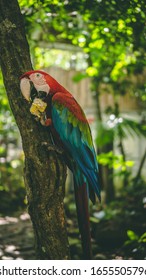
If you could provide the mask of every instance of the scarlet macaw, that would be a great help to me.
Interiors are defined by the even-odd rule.
[[[88,196],[95,204],[95,193],[100,201],[100,188],[98,172],[98,167],[95,150],[93,144],[90,128],[85,115],[81,107],[70,93],[52,77],[47,73],[39,70],[27,72],[20,77],[20,86],[22,93],[26,100],[31,102],[30,112],[38,117],[43,125],[50,126],[55,145],[61,146],[64,151],[63,157],[67,165],[73,173],[75,196],[78,218],[78,222],[81,235],[83,251],[85,259],[90,259],[92,254],[91,251],[91,242],[88,207]]]

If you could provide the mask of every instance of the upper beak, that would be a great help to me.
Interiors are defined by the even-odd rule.
[[[30,101],[31,100],[30,95],[31,91],[31,87],[29,78],[21,76],[23,77],[19,78],[21,79],[20,82],[20,87],[22,94],[27,101]]]

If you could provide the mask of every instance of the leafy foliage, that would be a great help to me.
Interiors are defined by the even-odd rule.
[[[133,161],[126,161],[124,160],[122,155],[114,155],[112,151],[111,152],[105,153],[103,153],[98,156],[98,160],[99,164],[101,164],[105,166],[109,166],[109,168],[112,168],[117,169],[121,168],[122,171],[125,171],[127,167],[131,167],[135,164],[134,163]]]
[[[33,46],[42,42],[63,42],[72,44],[78,46],[83,50],[90,65],[87,69],[87,75],[98,77],[98,81],[106,79],[106,80],[115,82],[124,77],[134,69],[139,72],[143,69],[145,63],[143,59],[145,48],[144,38],[145,28],[145,1],[131,0],[126,1],[121,0],[99,1],[92,1],[92,8],[90,0],[74,1],[73,3],[70,1],[33,1],[29,2],[25,0],[19,0],[21,10],[25,17],[26,30],[29,37],[33,42]]]
[[[74,78],[75,83],[86,77],[90,77],[92,82],[91,86],[95,98],[95,102],[98,109],[97,116],[98,123],[96,127],[97,132],[96,143],[101,150],[98,160],[100,164],[115,172],[110,176],[123,177],[129,180],[124,180],[123,188],[118,189],[118,197],[116,201],[112,201],[109,205],[100,205],[92,207],[90,219],[92,226],[93,245],[95,252],[107,252],[104,246],[105,240],[109,238],[110,245],[113,236],[121,239],[118,244],[118,248],[124,244],[123,248],[125,256],[136,258],[145,258],[145,240],[144,223],[145,207],[142,203],[145,191],[145,183],[140,177],[137,183],[132,179],[131,172],[135,162],[127,160],[124,148],[123,141],[130,137],[146,137],[146,126],[145,117],[139,122],[124,116],[119,109],[119,96],[123,96],[128,92],[138,100],[141,109],[145,110],[146,86],[144,79],[145,73],[145,53],[146,49],[145,40],[146,25],[145,27],[146,9],[145,0],[107,0],[103,1],[97,0],[80,0],[70,1],[48,0],[18,0],[23,16],[27,35],[29,42],[34,68],[44,68],[54,64],[67,69],[71,67],[82,70]],[[1,105],[0,120],[0,153],[1,163],[0,170],[1,174],[0,191],[1,199],[0,212],[11,212],[25,206],[25,191],[22,176],[22,166],[23,156],[19,148],[19,134],[10,110],[4,89],[1,75],[0,77],[0,101]],[[67,220],[72,256],[78,259],[81,254],[81,248],[78,240],[79,234],[77,230],[74,202],[72,198],[67,200],[66,206]],[[100,107],[100,97],[103,92],[113,95],[113,106],[109,107],[103,112]],[[118,141],[119,153],[115,153],[113,143]],[[101,244],[98,244],[98,236],[101,240]],[[122,226],[123,231],[119,238]],[[115,232],[117,226],[119,231]]]

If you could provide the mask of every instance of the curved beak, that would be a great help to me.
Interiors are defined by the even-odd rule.
[[[21,79],[20,82],[20,87],[22,94],[27,101],[31,101],[31,86],[29,78],[21,76],[23,77],[19,78]]]
[[[40,98],[41,100],[45,100],[47,95],[48,95],[48,93],[50,89],[48,85],[42,85],[38,87],[40,88],[36,88],[33,83],[29,78],[29,77],[22,75],[20,78],[20,87],[22,94],[27,101],[30,102],[34,102],[32,101],[36,98]]]
[[[21,77],[20,83],[20,87],[22,94],[27,101],[30,102],[34,102],[32,101],[36,98],[41,98],[42,96],[41,97],[41,92],[39,93],[34,86],[33,82],[28,78],[26,77],[22,78]],[[46,97],[46,92],[45,95]]]

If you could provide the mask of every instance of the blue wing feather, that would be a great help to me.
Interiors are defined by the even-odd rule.
[[[94,191],[100,200],[100,188],[98,176],[98,168],[95,151],[93,145],[90,147],[87,140],[86,139],[85,135],[90,132],[90,128],[88,127],[86,123],[86,130],[89,130],[84,134],[85,133],[81,130],[80,126],[78,122],[74,123],[72,119],[68,119],[69,109],[65,107],[59,109],[57,102],[53,102],[52,111],[52,119],[54,127],[61,139],[65,148],[78,165],[80,169],[82,172],[79,171],[80,175],[81,176],[76,175],[77,180],[81,180],[78,177],[82,177],[85,183],[85,181],[89,181],[88,182],[89,187],[93,188]],[[82,176],[81,175],[83,172]]]

